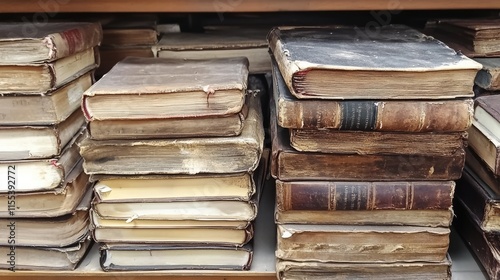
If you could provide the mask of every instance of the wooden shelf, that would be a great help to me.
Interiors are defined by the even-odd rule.
[[[39,12],[44,13],[75,12],[175,12],[263,12],[292,11],[332,11],[361,10],[437,10],[460,9],[500,9],[500,0],[480,0],[476,1],[466,0],[357,0],[304,0],[300,1],[280,0],[156,0],[139,1],[135,0],[23,0],[19,1],[5,0],[0,0],[0,13],[22,13]]]

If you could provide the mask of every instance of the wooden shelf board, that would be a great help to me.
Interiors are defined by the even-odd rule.
[[[19,1],[5,0],[0,0],[0,13],[16,13],[35,12],[47,13],[70,12],[194,12],[215,12],[219,13],[236,12],[266,12],[289,11],[335,11],[358,10],[392,10],[396,8],[400,10],[434,10],[457,9],[500,9],[500,0],[481,0],[477,1],[463,0],[362,0],[355,1],[349,0],[304,0],[300,1],[278,0],[271,1],[267,0],[150,0],[139,1],[133,0],[23,0]]]

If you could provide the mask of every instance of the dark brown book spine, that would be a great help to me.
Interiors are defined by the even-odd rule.
[[[451,181],[437,182],[433,181],[427,182],[318,182],[283,182],[277,179],[276,183],[277,191],[276,199],[277,203],[277,209],[281,211],[300,210],[325,211],[355,210],[446,210],[451,208],[455,183]]]

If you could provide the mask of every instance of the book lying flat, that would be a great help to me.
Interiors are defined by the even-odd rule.
[[[249,97],[249,112],[244,124],[243,130],[239,136],[173,139],[149,140],[113,140],[99,141],[86,138],[80,145],[80,152],[85,161],[84,165],[85,171],[89,174],[140,175],[149,174],[188,174],[192,175],[206,173],[217,174],[251,172],[257,168],[263,149],[264,131],[259,97]]]
[[[63,185],[68,176],[73,169],[78,168],[82,171],[82,159],[80,155],[77,143],[81,140],[80,135],[76,134],[72,140],[68,143],[60,155],[46,159],[19,160],[7,161],[0,161],[0,195],[9,191],[13,191],[17,193],[52,191]]]
[[[500,138],[493,133],[490,129],[494,127],[489,126],[487,127],[478,122],[474,121],[472,126],[468,131],[468,139],[469,147],[476,153],[492,172],[496,175],[500,175]]]
[[[385,99],[375,100],[326,100],[298,99],[291,94],[275,62],[273,68],[273,97],[276,110],[278,123],[281,127],[293,129],[327,129],[373,131],[402,132],[461,132],[467,130],[472,124],[473,99],[469,98],[443,100],[389,100]]]
[[[8,219],[0,219],[0,226],[11,229],[15,231],[15,246],[46,247],[65,247],[77,243],[89,234],[90,230],[90,223],[89,212],[92,194],[89,188],[74,212],[63,216],[50,218],[42,218],[18,219],[12,216]],[[0,240],[0,246],[9,246],[10,239],[5,238],[4,240]]]
[[[301,181],[283,182],[276,179],[276,201],[275,218],[277,224],[327,224],[350,225],[394,225],[448,227],[453,219],[452,202],[455,186],[455,181],[371,182],[308,181]]]
[[[466,150],[466,166],[491,189],[495,194],[500,194],[500,176],[494,174],[493,172],[481,158],[469,147]]]
[[[93,84],[93,73],[89,72],[56,90],[45,95],[8,95],[0,97],[0,125],[51,125],[60,123],[68,118],[76,110],[80,110],[81,100],[84,91],[88,89]]]
[[[406,26],[396,25],[390,25],[379,28],[377,32],[369,33],[360,32],[354,27],[275,27],[268,35],[269,46],[288,87],[293,95],[302,99],[314,98],[319,99],[444,99],[473,96],[472,89],[476,72],[482,68],[480,64],[456,52],[441,42]],[[419,84],[409,88],[408,84]]]
[[[279,280],[322,280],[326,279],[333,280],[358,279],[378,279],[407,280],[434,279],[447,280],[451,279],[451,261],[449,257],[441,262],[405,262],[383,263],[357,263],[353,264],[345,263],[321,262],[302,262],[277,260],[276,269]]]
[[[0,64],[25,64],[43,62],[48,62],[64,58],[93,47],[99,45],[102,39],[102,30],[100,24],[96,23],[72,22],[59,23],[37,22],[26,22],[22,23],[0,23]]]
[[[496,91],[500,90],[500,58],[475,58],[474,60],[482,64],[483,65],[483,69],[479,71],[475,79],[475,84],[483,89],[491,91]]]
[[[363,263],[412,262],[441,262],[445,260],[448,252],[450,228],[444,228],[395,226],[355,226],[333,225],[288,225],[277,225],[277,244],[276,257],[284,260],[330,262]]]
[[[248,60],[243,57],[222,59],[196,60],[181,60],[158,58],[144,58],[128,57],[118,63],[102,78],[84,93],[82,108],[88,120],[131,119],[154,119],[177,118],[211,116],[220,116],[240,112],[244,104],[248,77]]]
[[[101,78],[105,74],[109,72],[117,63],[123,60],[127,57],[154,57],[154,53],[151,49],[151,46],[139,46],[119,47],[105,46],[101,46],[99,50],[101,58],[101,62],[99,66],[95,72],[96,78]]]
[[[61,154],[66,145],[71,142],[75,135],[84,128],[85,119],[81,111],[77,109],[72,115],[62,122],[58,124],[50,126],[0,126],[0,160],[22,160],[48,158],[55,157]]]
[[[248,270],[252,262],[253,251],[250,245],[242,247],[190,246],[143,245],[123,244],[111,245],[113,244],[103,244],[100,248],[100,264],[104,271],[135,271],[158,270]]]

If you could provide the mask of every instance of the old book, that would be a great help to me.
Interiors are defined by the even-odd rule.
[[[14,191],[16,193],[36,192],[45,191],[52,191],[60,187],[67,178],[68,174],[75,168],[82,170],[81,163],[82,159],[79,153],[77,143],[81,139],[76,134],[73,139],[66,146],[59,156],[47,159],[4,161],[0,161],[0,172],[1,176],[0,185],[0,193],[6,193]]]
[[[403,261],[408,262],[441,262],[445,260],[449,244],[449,228],[414,227],[402,226],[354,226],[332,225],[289,225],[277,225],[277,244],[276,257],[283,260],[329,262],[360,263],[382,263]]]
[[[355,181],[399,181],[403,178],[410,181],[425,180],[452,180],[460,178],[465,159],[465,153],[463,149],[459,149],[452,155],[405,154],[393,155],[330,154],[329,153],[299,152],[290,147],[289,135],[287,131],[277,125],[273,106],[271,112],[272,156],[271,170],[273,177],[283,181],[310,180]]]
[[[176,246],[154,245],[131,245],[121,244],[117,245],[107,244],[103,244],[100,248],[101,256],[100,263],[104,271],[127,271],[168,270],[248,270],[252,262],[253,252],[251,246],[247,246],[239,248],[235,247],[197,246]]]
[[[469,212],[462,202],[458,201],[455,205],[456,216],[454,220],[453,224],[456,229],[470,249],[482,265],[490,280],[496,280],[500,279],[500,235],[496,232],[486,232],[481,229],[480,223],[471,212]]]
[[[416,280],[423,279],[442,280],[451,279],[451,260],[448,258],[441,262],[412,262],[376,263],[357,263],[353,264],[347,263],[317,262],[304,262],[277,260],[276,269],[279,280],[322,280],[326,279],[333,280],[378,279],[405,280],[410,279]]]
[[[290,129],[290,144],[295,150],[303,152],[312,152],[346,154],[385,154],[422,155],[451,156],[458,152],[462,152],[467,143],[467,132],[443,133],[405,133],[389,132],[367,131],[341,131],[329,129],[322,130],[304,129]],[[356,139],[356,141],[346,141],[346,139]],[[433,146],[428,144],[433,142]]]
[[[217,116],[239,113],[244,105],[248,76],[248,60],[244,58],[214,59],[208,60],[181,60],[150,58],[139,58],[129,57],[118,63],[101,79],[88,90],[84,94],[82,107],[88,120],[131,119],[154,119]]]
[[[64,86],[46,95],[8,95],[0,97],[0,125],[51,125],[60,123],[68,118],[75,110],[80,109],[81,100],[84,91],[88,89],[93,84],[93,74],[90,72]]]
[[[236,136],[241,134],[248,111],[248,106],[243,106],[242,110],[238,113],[225,116],[180,118],[174,119],[148,119],[126,120],[94,120],[89,123],[89,133],[91,138],[97,140],[140,139],[173,138],[208,137],[213,137]]]
[[[266,38],[266,34],[261,32],[248,32],[240,30],[225,30],[225,31],[206,33],[182,33],[164,34],[155,49],[158,57],[177,59],[203,59],[216,58],[239,57],[247,57],[249,61],[249,73],[265,73],[271,71],[271,65]]]
[[[117,140],[97,141],[86,138],[81,144],[80,151],[85,161],[84,166],[87,173],[92,174],[138,175],[149,174],[187,174],[191,175],[205,173],[221,174],[226,173],[251,172],[257,167],[263,150],[264,134],[259,97],[251,97],[249,103],[249,112],[240,135],[231,137],[218,137],[196,138],[151,140]]]
[[[151,49],[151,46],[143,46],[121,47],[109,47],[103,46],[99,48],[101,59],[99,67],[95,71],[97,77],[99,78],[110,71],[117,63],[123,60],[127,57],[154,57],[154,53]]]
[[[288,87],[293,95],[302,99],[312,98],[321,99],[447,99],[459,97],[473,97],[472,89],[476,72],[482,68],[480,64],[456,52],[439,41],[408,27],[399,25],[390,25],[379,28],[378,32],[364,33],[353,27],[275,27],[268,35],[269,46]],[[408,83],[418,82],[418,87],[407,87]]]
[[[484,181],[489,188],[495,193],[500,194],[500,177],[494,174],[492,170],[488,168],[486,164],[473,150],[468,147],[466,150],[466,166],[474,173],[483,181]]]
[[[249,242],[253,237],[253,227],[250,223],[250,226],[244,229],[224,228],[97,228],[93,230],[93,237],[96,242],[107,243],[126,243],[124,244],[135,243],[144,244],[144,243],[172,245],[186,244],[187,245],[192,244],[222,246],[236,246],[240,247]]]
[[[480,87],[486,90],[492,91],[496,91],[500,90],[500,58],[475,58],[474,60],[482,64],[483,66],[482,70],[479,71],[475,79],[475,84]]]
[[[473,173],[470,169],[466,168],[461,179],[457,181],[456,196],[457,200],[460,200],[464,205],[480,224],[481,230],[488,231],[500,232],[500,196],[492,191],[477,175]]]
[[[97,67],[99,63],[99,54],[97,48],[89,48],[89,49],[79,52],[67,57],[51,62],[35,64],[4,65],[0,64],[0,77],[3,86],[0,89],[0,95],[19,94],[31,95],[46,94],[72,81]]]
[[[100,24],[96,23],[72,23],[68,22],[64,23],[30,22],[22,23],[0,23],[0,64],[27,64],[53,61],[67,57],[99,45],[102,39],[102,30]]]
[[[480,96],[475,99],[474,114],[474,122],[481,124],[483,126],[496,137],[499,137],[500,133],[500,95],[491,94],[491,95]]]
[[[486,164],[491,171],[496,175],[500,175],[500,138],[496,136],[485,126],[478,122],[474,122],[470,129],[468,131],[469,136],[468,139],[469,146]]]
[[[371,101],[367,100],[308,100],[295,98],[290,92],[277,66],[273,65],[273,85],[274,89],[273,96],[275,103],[278,123],[281,127],[295,129],[329,129],[348,130],[418,132],[459,132],[467,130],[472,123],[473,102],[472,98],[441,100],[388,100],[384,99]]]
[[[8,246],[15,243],[16,246],[55,247],[65,247],[77,243],[89,234],[90,230],[90,223],[89,212],[92,193],[89,189],[73,213],[58,217],[46,218],[33,218],[27,219],[11,217],[7,219],[0,219],[0,226],[5,229],[6,228],[15,233],[11,238],[6,238],[0,241],[0,246]]]
[[[85,119],[80,109],[75,111],[73,114],[61,123],[50,126],[0,126],[0,160],[25,160],[47,158],[54,157],[60,155],[64,148],[74,137],[78,131],[82,130],[85,123]]]
[[[102,46],[118,46],[122,47],[129,46],[152,46],[158,42],[158,33],[156,29],[156,19],[134,19],[119,17],[117,19],[108,23],[103,26],[103,35]]]
[[[16,246],[14,251],[11,246],[0,246],[0,254],[3,256],[9,256],[9,254],[15,254],[14,261],[0,262],[0,269],[7,269],[12,271],[23,270],[41,271],[42,270],[59,270],[63,271],[74,270],[83,259],[88,250],[91,247],[92,241],[89,234],[78,242],[66,247],[32,247]]]
[[[74,213],[76,209],[86,193],[92,187],[88,180],[88,176],[79,168],[75,168],[68,176],[62,186],[56,189],[48,191],[40,192],[20,193],[12,192],[0,194],[0,205],[5,205],[4,209],[0,210],[0,218],[45,218],[56,217]]]
[[[449,226],[453,217],[452,202],[455,185],[454,181],[390,182],[346,182],[324,181],[305,181],[283,182],[276,179],[276,211],[275,216],[277,224],[333,224],[356,225],[397,225],[445,227]]]

